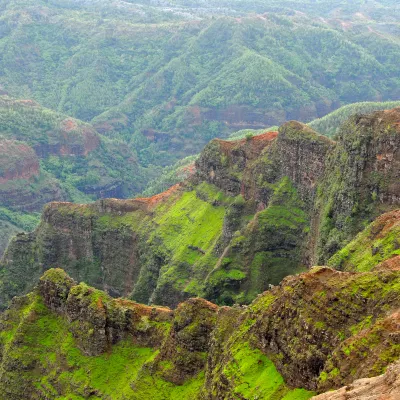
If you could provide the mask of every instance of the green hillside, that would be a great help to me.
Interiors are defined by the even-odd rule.
[[[152,175],[151,171],[139,166],[136,153],[119,140],[102,136],[89,124],[43,107],[30,100],[16,100],[4,95],[0,99],[0,223],[2,227],[0,237],[0,253],[1,255],[11,235],[19,231],[33,230],[39,220],[38,213],[47,202],[58,200],[86,203],[101,197],[129,197],[142,190]]]
[[[88,2],[14,0],[0,3],[1,14],[0,65],[0,88],[14,97],[34,99],[42,105],[93,124],[100,133],[121,138],[136,149],[141,164],[168,165],[185,156],[198,152],[208,140],[244,128],[257,129],[295,119],[307,122],[328,113],[341,105],[361,101],[394,100],[399,98],[398,66],[400,59],[398,35],[398,22],[393,11],[394,2],[375,2],[372,6],[357,2],[345,8],[343,1],[330,2],[324,1],[247,2],[227,1],[220,3],[195,1],[157,3],[124,2],[125,7],[116,7],[102,0],[92,5]]]

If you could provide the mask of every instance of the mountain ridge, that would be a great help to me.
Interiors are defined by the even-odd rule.
[[[9,309],[1,315],[0,348],[0,398],[19,399],[22,393],[38,399],[72,397],[98,399],[140,398],[144,396],[156,399],[176,398],[213,400],[241,396],[246,399],[257,394],[266,399],[310,399],[313,394],[340,387],[358,378],[380,375],[399,355],[395,326],[387,323],[388,318],[394,318],[399,305],[399,271],[368,272],[359,274],[336,271],[323,266],[299,275],[285,278],[280,285],[262,294],[247,307],[219,307],[202,299],[188,299],[175,309],[145,306],[123,299],[115,299],[83,283],[77,284],[61,269],[50,269],[41,277],[38,287],[29,295],[14,299]],[[110,382],[104,372],[104,363],[108,363],[116,382]],[[373,347],[373,352],[365,354],[365,345]],[[364,367],[354,372],[352,366],[359,367],[361,362]],[[337,307],[326,308],[334,300]],[[354,295],[354,288],[359,288],[358,295]],[[370,293],[379,297],[378,303]],[[29,344],[30,352],[23,350]],[[129,372],[122,371],[130,365]]]
[[[116,200],[101,200],[90,205],[76,205],[65,203],[54,203],[45,208],[41,225],[34,233],[18,236],[10,244],[1,262],[3,308],[11,296],[30,290],[31,285],[20,277],[27,270],[37,278],[49,267],[63,267],[75,278],[86,281],[116,296],[130,296],[140,302],[175,305],[189,297],[200,296],[221,304],[248,303],[259,293],[282,280],[286,276],[329,259],[375,218],[398,207],[398,170],[400,138],[397,122],[400,118],[399,109],[352,117],[344,126],[336,142],[315,133],[310,127],[294,121],[283,124],[278,133],[270,132],[258,137],[249,137],[235,142],[216,140],[210,142],[196,161],[196,173],[182,185],[178,185],[165,194],[148,199]]]

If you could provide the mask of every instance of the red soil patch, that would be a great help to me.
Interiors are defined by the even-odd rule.
[[[374,268],[375,271],[379,271],[400,270],[400,255],[397,255],[381,263]]]
[[[97,301],[97,308],[103,310],[104,310],[104,305],[102,299],[99,297]]]
[[[400,225],[400,210],[396,210],[391,212],[386,213],[377,218],[377,220],[373,224],[371,228],[371,236],[373,239],[382,238],[386,236],[388,232],[396,225]]]
[[[67,119],[63,121],[62,121],[61,125],[63,130],[67,132],[69,132],[73,130],[76,130],[78,126],[77,125],[76,121],[75,121],[71,119]]]
[[[33,149],[28,145],[10,140],[2,140],[0,143],[0,156],[1,160],[0,165],[2,172],[0,175],[0,184],[3,184],[11,180],[20,179],[28,180],[34,176],[39,176],[39,161]]]
[[[186,173],[191,175],[195,172],[196,168],[195,167],[195,163],[192,163],[186,166],[182,167],[182,171]]]
[[[128,300],[120,298],[119,299],[115,299],[115,302],[119,305],[129,309],[134,310],[137,314],[137,315],[141,317],[144,316],[150,316],[155,314],[171,314],[172,310],[171,309],[167,307],[153,306],[149,306],[141,304]]]
[[[66,119],[61,122],[61,135],[63,139],[63,143],[60,147],[58,153],[61,155],[67,155],[71,154],[76,155],[86,155],[97,148],[100,143],[99,137],[95,131],[88,126],[84,127],[80,133],[79,127],[76,120],[70,119]],[[72,131],[76,131],[78,135],[83,138],[79,138],[80,143],[76,143],[77,138],[75,136],[71,136],[70,132],[74,132]]]
[[[32,100],[28,99],[25,99],[17,101],[21,104],[32,106],[38,106],[38,103],[37,103]]]
[[[395,127],[397,132],[400,132],[400,107],[396,107],[398,108],[391,109],[389,110],[379,111],[375,114],[381,115],[384,120],[385,123],[389,124],[393,127]]]
[[[219,139],[215,139],[219,145],[222,151],[227,155],[235,149],[242,148],[249,156],[249,158],[253,158],[256,155],[260,154],[261,150],[272,143],[276,138],[278,136],[278,132],[274,131],[266,132],[262,134],[255,136],[234,141],[228,141]]]
[[[153,206],[168,198],[171,194],[175,192],[181,187],[181,186],[180,182],[171,187],[167,190],[161,193],[148,198],[135,198],[134,201],[139,202],[145,204],[149,206]]]
[[[269,141],[273,140],[278,136],[278,132],[276,131],[269,131],[271,132],[266,132],[260,135],[255,136],[250,140],[255,141]]]
[[[100,139],[98,135],[93,131],[91,129],[85,128],[83,132],[84,142],[84,154],[85,156],[89,153],[94,150],[98,147],[100,143]]]
[[[219,309],[219,308],[220,307],[215,304],[202,298],[191,298],[179,304],[178,303],[177,309],[184,307],[188,304],[190,304],[201,305],[209,309],[209,310],[216,311]]]

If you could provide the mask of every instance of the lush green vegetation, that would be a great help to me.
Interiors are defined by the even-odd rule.
[[[154,247],[152,251],[156,253],[166,252],[168,262],[161,267],[158,283],[159,291],[170,286],[177,292],[186,292],[190,295],[202,295],[204,288],[204,279],[217,261],[214,249],[221,235],[225,213],[225,208],[233,200],[226,196],[214,186],[203,183],[194,190],[182,193],[178,197],[174,196],[165,203],[156,208],[154,221],[156,228],[151,234],[149,241]],[[145,225],[143,229],[149,229]]]
[[[229,246],[230,250],[220,264],[210,274],[207,284],[207,294],[215,301],[230,305],[236,302],[241,303],[249,303],[260,293],[266,290],[269,284],[277,284],[287,275],[300,272],[305,269],[301,264],[301,242],[308,231],[308,216],[303,209],[304,205],[299,198],[296,190],[288,178],[284,178],[279,182],[270,185],[274,192],[267,208],[257,213],[254,217],[242,215],[244,225],[242,229],[235,232]],[[226,218],[239,217],[231,213]]]
[[[166,338],[153,346],[145,347],[136,343],[142,332],[149,334],[149,316],[136,315],[144,306],[121,299],[111,301],[109,296],[82,283],[77,285],[61,270],[49,270],[41,279],[47,286],[16,301],[2,321],[3,328],[0,333],[0,361],[12,361],[14,366],[3,364],[0,376],[0,398],[16,399],[22,394],[40,398],[69,399],[128,399],[191,400],[204,398],[201,393],[205,385],[205,362],[208,357],[217,357],[222,354],[210,354],[209,343],[205,343],[204,351],[199,353],[201,357],[201,367],[194,375],[190,373],[192,360],[195,352],[191,346],[208,335],[204,327],[214,328],[216,324],[216,307],[206,302],[202,306],[183,304],[173,313],[171,322],[157,323],[167,326],[166,334],[161,332],[155,335]],[[241,327],[230,341],[221,344],[225,346],[224,352],[232,358],[220,367],[224,376],[234,384],[232,392],[248,400],[261,393],[266,400],[310,399],[313,393],[303,389],[290,389],[271,361],[259,350],[250,346],[247,331],[251,324],[251,319]],[[97,328],[95,314],[99,319],[104,312],[110,319],[114,310],[116,317],[118,306],[122,310],[132,310],[134,314],[122,314],[130,320],[132,331],[116,344],[109,343],[107,351],[92,356],[86,355],[81,343],[86,334],[82,329],[76,330],[75,323],[71,321],[57,309],[51,311],[46,306],[43,296],[58,296],[56,292],[62,293],[68,284],[69,296],[58,300],[68,302],[80,302],[84,316],[78,325],[87,324],[90,335],[94,338],[99,334],[90,331]],[[190,376],[178,384],[173,379],[165,379],[175,363]],[[181,340],[184,351],[180,347],[168,348],[173,340]],[[114,329],[121,329],[116,319]],[[188,312],[192,318],[187,325]],[[175,329],[175,334],[169,333],[169,329]],[[209,374],[216,373],[210,369]]]
[[[248,342],[242,343],[240,341],[232,349],[232,360],[226,366],[225,364],[223,374],[236,383],[233,391],[236,395],[246,399],[250,399],[256,396],[262,396],[261,399],[270,400],[277,398],[284,400],[309,400],[315,393],[302,389],[297,389],[291,390],[286,386],[283,378],[276,368],[272,361],[265,356],[260,350],[251,348]]]
[[[79,349],[66,321],[48,310],[44,305],[41,296],[32,294],[27,305],[18,310],[17,319],[4,330],[0,331],[0,341],[6,352],[2,354],[26,366],[36,359],[38,371],[28,371],[17,377],[18,373],[10,373],[10,377],[15,384],[19,378],[25,386],[29,381],[36,389],[37,395],[60,399],[87,399],[88,387],[92,393],[91,399],[142,399],[149,393],[150,398],[191,400],[198,391],[202,382],[201,375],[197,380],[189,381],[182,386],[177,386],[160,378],[151,376],[142,378],[140,370],[158,354],[154,349],[135,346],[130,339],[123,341],[112,347],[109,352],[96,356],[86,356]],[[19,335],[22,335],[24,346],[16,345]],[[140,381],[138,385],[139,390],[132,387],[136,380]],[[8,394],[12,396],[14,388],[8,387]],[[17,392],[20,388],[14,387]],[[40,370],[40,375],[36,374]]]
[[[368,7],[359,0],[350,6],[344,1],[273,1],[241,2],[233,0],[207,3],[194,1],[166,2],[149,5],[139,1],[124,2],[123,8],[102,0],[93,5],[86,2],[15,0],[0,3],[2,35],[0,42],[0,67],[3,72],[0,81],[3,90],[16,97],[32,98],[44,106],[86,121],[92,121],[101,133],[122,139],[137,150],[141,165],[167,165],[196,152],[212,137],[225,135],[241,127],[258,128],[274,125],[288,119],[310,120],[322,116],[341,105],[357,101],[389,100],[398,98],[398,67],[400,53],[396,33],[395,3],[386,1]],[[311,15],[312,19],[292,10],[298,10]],[[363,18],[354,17],[355,12],[362,12]],[[336,19],[329,18],[332,11]]]

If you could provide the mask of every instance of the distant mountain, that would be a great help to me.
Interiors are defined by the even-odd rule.
[[[342,124],[351,116],[355,114],[365,114],[374,111],[389,109],[396,107],[400,107],[400,101],[395,101],[391,102],[366,102],[356,103],[344,106],[321,118],[312,121],[308,125],[318,132],[329,137],[335,136],[339,131]]]
[[[286,120],[295,119],[307,122],[322,116],[344,104],[362,101],[396,100],[400,97],[398,69],[400,58],[399,29],[395,9],[399,6],[392,1],[375,2],[367,5],[362,2],[329,1],[241,2],[165,1],[143,2],[67,1],[2,0],[0,23],[0,83],[2,90],[17,98],[32,98],[47,107],[93,124],[100,133],[122,139],[135,148],[140,165],[166,165],[199,151],[213,137],[224,137],[230,132],[244,128],[256,129],[282,123]]]
[[[363,100],[397,100],[400,96],[398,70],[400,55],[397,5],[392,1],[377,1],[373,3],[336,1],[271,1],[243,2],[234,0],[221,2],[187,1],[136,1],[0,0],[0,134],[2,145],[0,202],[1,214],[0,254],[11,233],[32,228],[39,219],[37,213],[46,202],[54,200],[85,202],[101,197],[129,197],[145,190],[145,195],[152,195],[185,178],[192,170],[187,156],[198,154],[206,143],[214,137],[226,137],[241,129],[261,130],[294,118],[304,122],[323,117],[312,124],[316,131],[331,136],[355,105],[324,118],[326,114],[343,104]]]
[[[7,96],[0,96],[0,222],[2,226],[0,238],[0,254],[8,241],[9,235],[19,230],[28,230],[33,229],[38,218],[35,213],[40,212],[44,204],[51,201],[69,201],[86,202],[103,197],[122,197],[130,196],[143,189],[149,176],[146,170],[138,165],[136,154],[128,148],[119,140],[103,137],[89,124],[45,108],[30,100],[16,100]]]

